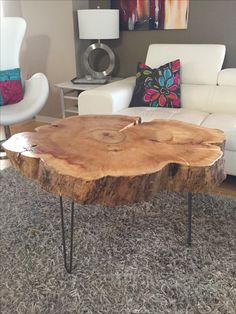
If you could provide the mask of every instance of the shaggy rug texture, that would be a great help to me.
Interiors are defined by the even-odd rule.
[[[21,176],[12,169],[7,169],[0,173],[0,313],[61,314],[71,313],[92,314],[200,313],[236,314],[236,200],[220,196],[199,194],[193,196],[193,243],[191,248],[186,247],[186,233],[187,205],[186,194],[161,192],[150,202],[112,208],[104,206],[75,206],[74,267],[72,275],[67,274],[63,266],[59,198],[43,191],[36,183]],[[67,210],[65,219],[69,220],[69,210]]]

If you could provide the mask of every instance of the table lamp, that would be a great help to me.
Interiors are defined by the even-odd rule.
[[[97,83],[106,83],[108,80],[108,75],[110,75],[114,69],[115,65],[115,56],[111,48],[105,44],[101,43],[101,39],[115,39],[119,38],[119,10],[115,9],[100,9],[99,7],[96,9],[86,9],[77,11],[78,15],[79,35],[79,39],[94,39],[98,40],[98,42],[89,46],[85,51],[83,55],[83,63],[85,70],[90,76],[87,75],[87,79],[83,79],[86,81],[93,81]],[[90,54],[97,49],[101,49],[105,51],[108,55],[109,59],[109,64],[106,70],[100,72],[96,71],[91,67],[89,62],[90,58]],[[80,81],[81,84],[81,78]]]

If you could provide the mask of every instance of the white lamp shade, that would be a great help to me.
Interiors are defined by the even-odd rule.
[[[114,39],[119,38],[119,10],[113,9],[87,9],[85,10],[78,10],[78,15],[79,35],[80,39]]]

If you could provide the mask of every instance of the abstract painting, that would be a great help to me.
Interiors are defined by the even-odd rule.
[[[189,0],[111,0],[111,8],[120,10],[120,30],[152,30],[181,29],[187,29],[188,22],[189,4]]]

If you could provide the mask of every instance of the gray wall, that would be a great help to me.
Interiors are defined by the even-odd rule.
[[[236,0],[190,0],[189,24],[187,30],[145,31],[122,31],[120,34],[120,39],[107,42],[113,49],[118,59],[117,64],[116,75],[124,77],[132,75],[136,72],[136,66],[138,61],[144,61],[149,43],[194,43],[225,44],[227,49],[224,67],[236,67]],[[94,8],[99,4],[102,8],[109,7],[109,1],[105,0],[90,0],[90,8]]]

